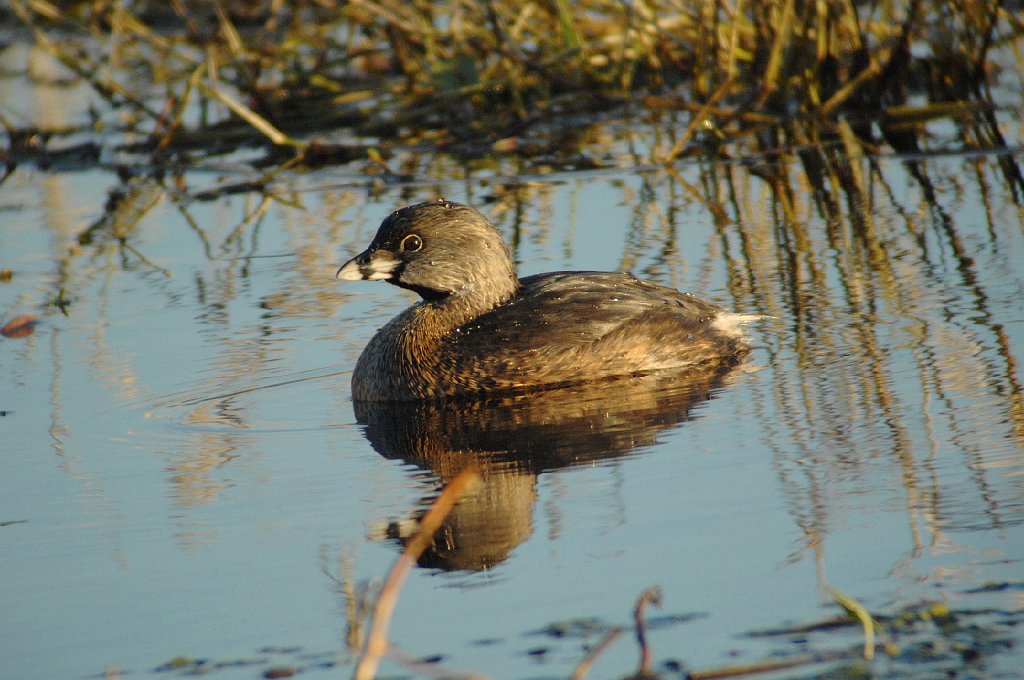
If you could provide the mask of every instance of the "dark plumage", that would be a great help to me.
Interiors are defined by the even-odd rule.
[[[736,363],[750,351],[739,325],[759,317],[734,313],[674,289],[641,281],[629,273],[557,272],[517,278],[508,250],[496,228],[474,208],[442,200],[405,207],[386,217],[369,247],[339,268],[337,278],[345,280],[383,280],[417,292],[423,299],[394,318],[375,334],[359,358],[352,379],[353,397],[358,400],[403,401],[443,398],[474,393],[536,389],[623,376],[718,367]]]

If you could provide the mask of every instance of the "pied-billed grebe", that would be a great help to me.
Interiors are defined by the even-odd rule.
[[[399,209],[384,220],[369,247],[337,270],[338,280],[383,280],[418,293],[423,299],[394,318],[375,334],[359,358],[351,382],[355,400],[404,401],[444,398],[467,394],[536,389],[602,379],[735,364],[750,351],[739,325],[760,317],[733,313],[685,293],[639,280],[630,273],[556,272],[517,278],[510,255],[497,229],[477,209],[440,199]]]

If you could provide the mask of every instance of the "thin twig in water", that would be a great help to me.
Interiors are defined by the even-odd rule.
[[[722,667],[711,669],[690,671],[687,675],[687,680],[714,680],[777,671],[812,664],[829,662],[844,658],[843,654],[838,652],[826,652],[812,655],[800,655],[788,658],[767,660],[739,665]]]
[[[646,640],[646,625],[644,611],[648,603],[660,607],[662,592],[659,587],[654,586],[644,590],[639,597],[634,608],[634,616],[636,627],[636,638],[641,651],[639,669],[634,677],[650,677],[650,650]],[[622,628],[615,628],[610,631],[590,650],[573,671],[570,680],[582,680],[586,676],[597,657],[622,633]]]
[[[293,139],[278,129],[271,123],[251,109],[215,85],[200,82],[199,85],[203,92],[221,102],[251,126],[263,134],[272,142],[277,145],[301,148],[303,144]]]
[[[731,90],[733,83],[731,76],[713,93],[711,97],[704,105],[692,118],[684,134],[673,146],[661,161],[666,164],[672,163],[682,152],[692,139],[700,125],[704,124],[705,119],[723,97]]]
[[[869,661],[875,658],[875,628],[877,624],[866,608],[859,602],[830,586],[829,591],[836,602],[851,616],[857,619],[862,625],[864,632],[864,644],[863,655],[864,659]]]
[[[354,680],[373,680],[381,659],[389,650],[387,631],[391,616],[397,603],[399,592],[410,570],[424,550],[428,547],[433,535],[456,503],[481,477],[476,465],[470,465],[457,475],[444,489],[420,521],[418,530],[409,541],[390,572],[381,590],[374,611],[366,646],[354,672]]]
[[[418,659],[399,650],[394,645],[390,645],[387,654],[389,659],[410,671],[424,676],[428,678],[434,678],[438,680],[485,680],[486,676],[454,670],[435,662]]]
[[[649,673],[650,669],[651,655],[649,646],[646,637],[646,624],[644,613],[647,604],[651,604],[657,607],[661,606],[662,592],[658,586],[646,588],[637,600],[634,612],[634,616],[636,628],[636,637],[641,653],[638,675]]]
[[[582,680],[586,676],[597,657],[622,633],[622,628],[615,628],[608,632],[585,656],[579,663],[570,677],[570,680]]]

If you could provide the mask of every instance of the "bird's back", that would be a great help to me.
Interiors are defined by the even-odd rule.
[[[736,323],[722,323],[736,316],[717,306],[670,288],[644,282],[627,273],[577,272],[556,272],[525,277],[518,296],[450,332],[438,348],[438,373],[455,379],[461,374],[465,379],[460,391],[507,389],[564,384],[712,364],[734,364],[750,351]]]

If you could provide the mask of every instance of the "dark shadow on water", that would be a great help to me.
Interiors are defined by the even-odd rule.
[[[435,474],[441,486],[474,461],[483,473],[482,488],[456,506],[419,562],[421,566],[446,570],[484,570],[502,562],[532,531],[532,514],[538,476],[546,471],[609,460],[657,443],[659,435],[691,419],[695,408],[713,397],[728,380],[732,367],[723,367],[697,375],[640,377],[474,401],[411,403],[354,402],[356,416],[373,448],[385,458],[398,459]],[[414,522],[392,522],[382,537],[403,542],[415,529]],[[412,513],[417,520],[433,497],[422,499],[423,509]]]

